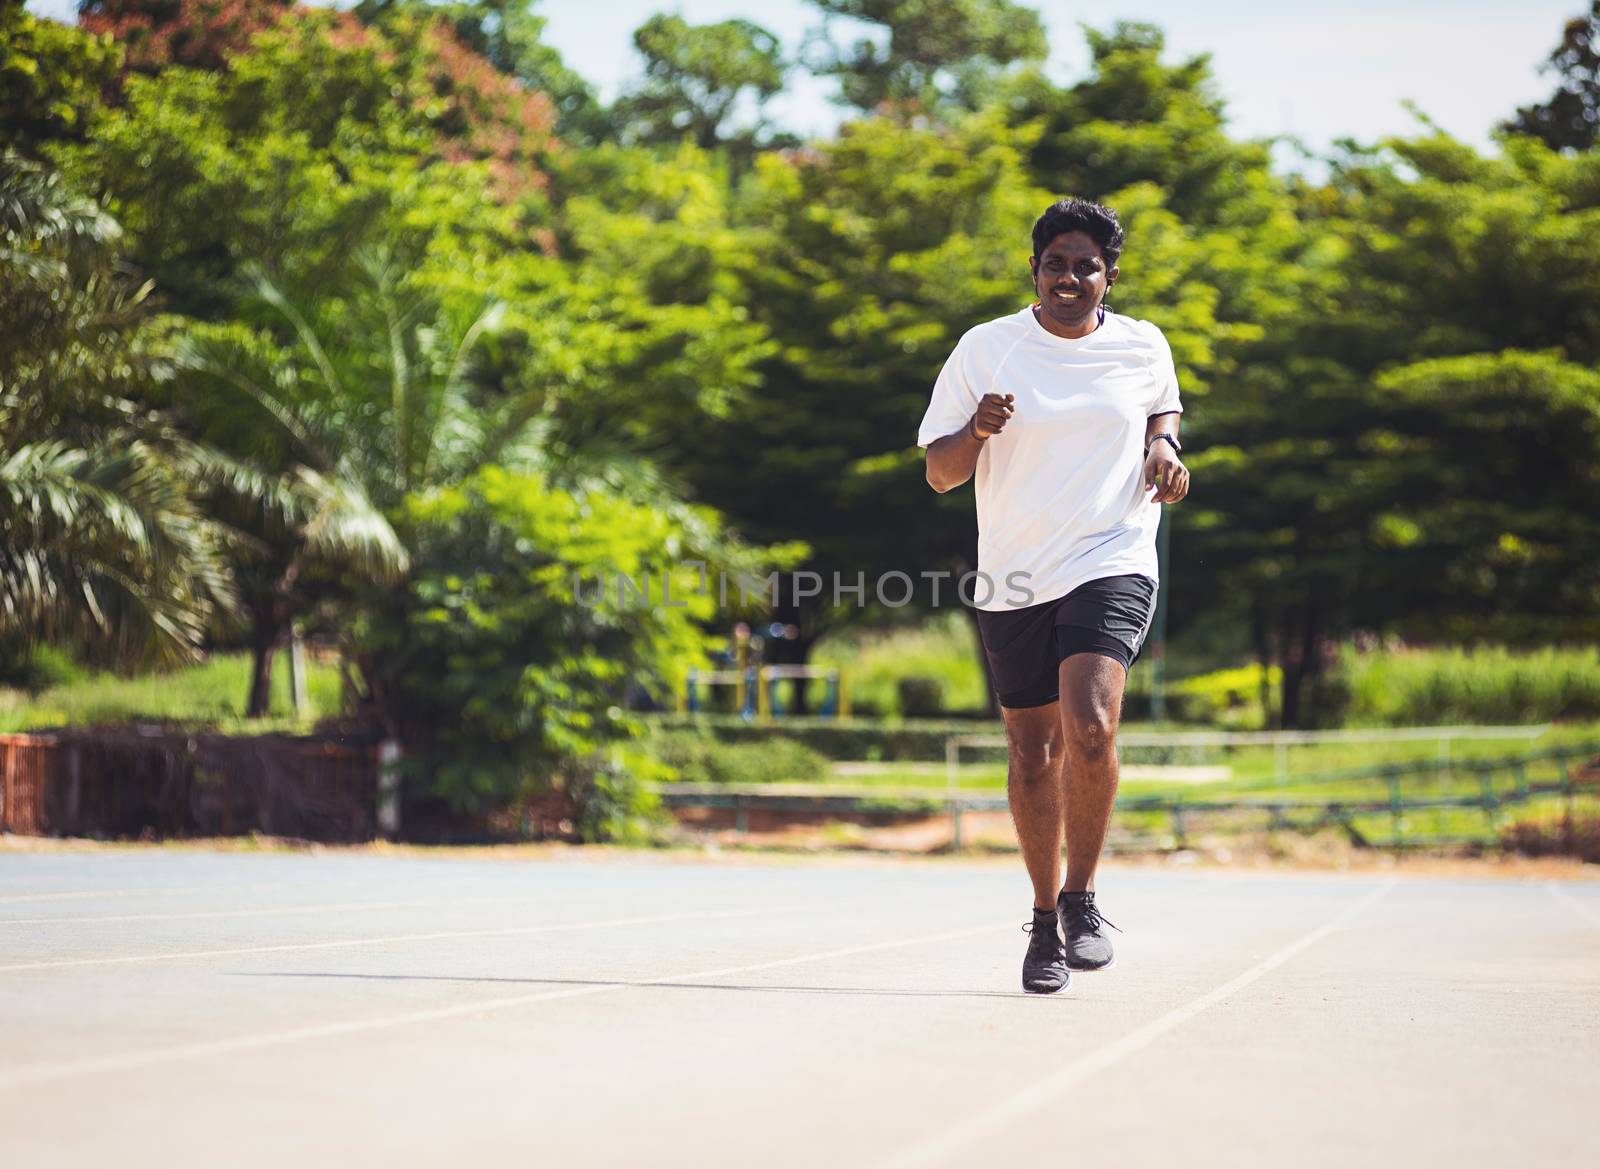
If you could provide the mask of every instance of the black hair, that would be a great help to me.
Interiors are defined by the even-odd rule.
[[[1073,197],[1062,199],[1048,207],[1036,222],[1032,230],[1033,254],[1038,257],[1058,235],[1077,231],[1088,235],[1099,247],[1108,269],[1116,265],[1124,244],[1124,233],[1114,210],[1091,201]]]

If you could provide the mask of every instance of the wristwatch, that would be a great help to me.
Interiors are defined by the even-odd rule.
[[[1175,436],[1165,433],[1160,433],[1153,436],[1145,448],[1146,455],[1148,455],[1149,451],[1155,442],[1159,440],[1168,442],[1176,452],[1181,454],[1182,448],[1178,440]]]

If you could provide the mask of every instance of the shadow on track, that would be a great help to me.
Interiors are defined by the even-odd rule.
[[[620,980],[377,974],[314,972],[224,972],[223,976],[253,978],[311,978],[389,981],[428,981],[533,985],[606,986],[622,987],[737,991],[761,993],[919,997],[1038,999],[1050,998],[1065,999],[1065,995],[1047,996],[1016,992],[951,990],[947,991],[876,988],[783,986],[674,981],[642,981]]]

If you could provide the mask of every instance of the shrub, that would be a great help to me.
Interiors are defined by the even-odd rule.
[[[1349,646],[1341,652],[1337,680],[1348,693],[1348,721],[1355,724],[1414,725],[1465,723],[1503,724],[1600,717],[1600,649],[1549,649],[1520,653],[1499,647],[1361,652]]]
[[[899,713],[905,717],[933,717],[943,713],[945,706],[943,685],[938,677],[914,676],[906,676],[896,679],[896,691]]]
[[[687,608],[628,602],[606,587],[593,597],[595,577],[625,573],[636,581],[656,566],[678,562],[692,536],[664,511],[596,491],[578,495],[554,488],[540,478],[489,466],[460,485],[408,498],[402,516],[414,562],[408,585],[370,598],[355,634],[356,657],[406,746],[411,795],[443,797],[459,812],[490,812],[566,780],[579,804],[580,829],[586,836],[618,834],[629,813],[648,814],[648,801],[615,758],[640,728],[621,704],[628,683],[663,683],[682,661],[699,660],[706,644],[694,621],[709,616],[712,600],[675,581]],[[585,596],[574,593],[581,573]]]
[[[1261,702],[1263,669],[1257,662],[1241,667],[1223,669],[1184,679],[1171,685],[1169,689],[1170,715],[1179,721],[1212,724],[1261,726],[1265,720]],[[1281,669],[1273,667],[1267,672],[1267,682],[1275,693],[1281,683]]]
[[[631,753],[621,753],[609,758],[592,757],[575,762],[566,768],[565,789],[575,806],[574,827],[576,835],[585,842],[643,843],[649,840],[653,829],[665,823],[666,817],[655,794],[644,785],[645,771],[654,779],[658,773]]]
[[[29,645],[19,643],[0,649],[0,685],[13,687],[34,693],[83,681],[89,677],[89,671],[79,664],[67,650],[50,644],[40,643]]]
[[[680,730],[657,732],[648,742],[649,751],[655,759],[673,769],[679,782],[706,784],[748,784],[769,782],[822,780],[828,773],[828,759],[823,754],[787,736],[772,735],[758,742],[728,743],[708,734]]]

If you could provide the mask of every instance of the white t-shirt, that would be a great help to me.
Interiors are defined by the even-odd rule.
[[[1001,432],[984,442],[975,470],[980,578],[968,594],[980,610],[1002,611],[1058,599],[1090,580],[1135,573],[1158,579],[1155,539],[1161,511],[1143,488],[1144,440],[1149,416],[1182,410],[1171,349],[1157,326],[1108,311],[1096,330],[1076,340],[1058,337],[1039,324],[1030,308],[974,327],[962,337],[940,373],[917,437],[922,448],[966,425],[985,393],[1013,394],[1015,411]]]

